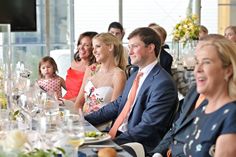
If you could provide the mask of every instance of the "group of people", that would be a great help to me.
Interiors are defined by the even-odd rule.
[[[164,28],[156,24],[152,24],[147,27],[140,27],[131,32],[128,37],[128,49],[122,45],[122,39],[124,35],[124,31],[121,24],[115,22],[110,25],[107,33],[85,32],[80,35],[77,46],[77,51],[74,56],[74,60],[67,72],[66,81],[56,74],[57,68],[55,61],[50,57],[45,57],[40,61],[39,68],[40,79],[37,81],[40,87],[59,98],[62,98],[74,101],[76,109],[82,109],[85,114],[85,119],[95,126],[103,130],[107,129],[113,140],[120,145],[131,142],[137,142],[142,144],[147,156],[152,156],[157,157],[164,156],[188,156],[197,157],[201,156],[228,157],[235,156],[236,152],[236,124],[234,121],[236,117],[236,92],[235,88],[236,84],[236,26],[230,26],[225,29],[225,36],[217,34],[211,34],[207,35],[209,31],[203,30],[206,34],[201,36],[195,51],[195,58],[196,62],[194,72],[196,80],[196,84],[185,97],[181,106],[179,105],[178,94],[175,83],[172,78],[171,73],[171,65],[173,60],[169,54],[165,51],[165,44],[166,32]],[[134,65],[137,69],[129,75],[126,74],[125,69],[129,59],[130,64]],[[62,97],[60,90],[61,87],[67,89],[67,93]],[[128,51],[129,58],[125,57]]]

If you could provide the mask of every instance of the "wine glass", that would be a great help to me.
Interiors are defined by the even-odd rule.
[[[81,118],[81,115],[75,114],[70,114],[69,116],[65,117],[65,123],[63,131],[66,134],[67,138],[67,143],[73,147],[73,156],[76,157],[78,156],[78,150],[79,146],[80,146],[84,143],[85,139],[84,135],[83,118]]]
[[[46,147],[51,148],[58,144],[58,142],[60,143],[63,139],[64,141],[64,136],[60,130],[59,128],[60,124],[60,119],[59,119],[54,116],[48,115],[50,116],[45,115],[40,117],[39,116],[38,122],[39,124],[37,129],[40,135],[41,139],[41,143],[47,144],[46,145]]]
[[[35,103],[35,97],[34,97],[32,92],[30,90],[26,92],[25,93],[20,95],[19,102],[19,106],[29,117],[29,129],[32,130],[32,125],[33,117],[38,113],[39,109],[37,105]]]

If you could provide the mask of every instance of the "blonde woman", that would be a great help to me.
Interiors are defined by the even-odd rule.
[[[84,113],[87,114],[96,111],[108,103],[116,99],[120,95],[123,90],[126,80],[126,76],[124,70],[125,66],[124,65],[123,51],[123,47],[120,41],[113,35],[109,33],[103,33],[96,35],[93,39],[92,43],[94,48],[93,53],[96,59],[97,64],[90,65],[86,70],[82,86],[78,96],[75,103],[75,107],[78,109],[83,109]],[[117,60],[119,61],[117,64]]]
[[[182,147],[177,147],[176,143],[171,145],[172,156],[177,156],[175,152],[179,149],[183,151],[183,156],[201,157],[200,156],[208,157],[212,156],[217,157],[234,157],[236,153],[236,125],[235,121],[236,117],[236,90],[235,92],[236,84],[236,46],[233,42],[223,38],[219,39],[215,38],[215,39],[210,38],[209,40],[205,39],[199,42],[197,46],[195,55],[196,59],[196,64],[194,72],[196,82],[197,92],[205,96],[207,100],[207,105],[200,108],[195,114],[195,115],[183,122],[182,127],[175,132],[185,132],[185,141]]]

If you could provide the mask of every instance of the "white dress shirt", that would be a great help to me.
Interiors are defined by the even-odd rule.
[[[157,63],[156,59],[155,61],[143,68],[144,69],[142,69],[138,71],[143,73],[143,75],[140,79],[139,82],[139,86],[137,90],[134,102],[132,105],[130,110],[127,116],[124,120],[120,127],[118,129],[119,131],[124,132],[128,130],[127,125],[128,127],[128,119],[130,114],[133,109],[134,105],[136,101],[136,98],[141,87],[144,81],[150,72]]]

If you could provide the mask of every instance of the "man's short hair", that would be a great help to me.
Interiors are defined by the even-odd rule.
[[[108,31],[112,28],[120,29],[122,33],[123,31],[123,26],[118,22],[114,22],[110,23],[110,24],[108,28]]]

